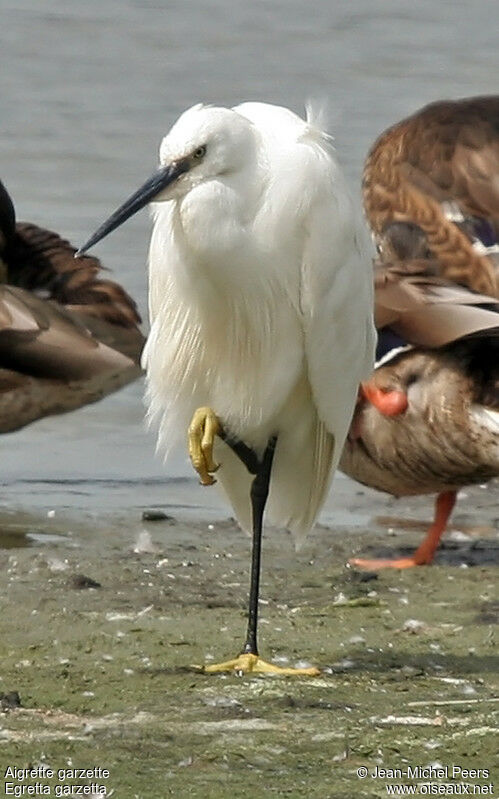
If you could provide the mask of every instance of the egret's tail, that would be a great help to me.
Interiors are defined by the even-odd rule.
[[[293,534],[297,548],[301,545],[314,524],[328,492],[336,464],[334,438],[320,421],[307,384],[303,386],[303,391],[294,392],[293,398],[279,416],[281,431],[278,435],[272,471],[269,497],[266,510],[265,521],[272,525],[289,529]],[[217,476],[236,514],[239,523],[247,532],[251,532],[250,486],[252,477],[230,449],[220,441],[216,454],[221,466]]]

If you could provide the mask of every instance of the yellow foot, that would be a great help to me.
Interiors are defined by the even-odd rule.
[[[413,557],[408,558],[390,559],[372,559],[354,558],[349,560],[350,565],[363,570],[374,571],[387,568],[405,569],[423,565],[425,565],[431,561],[420,561]]]
[[[220,467],[213,461],[213,448],[215,435],[221,432],[221,424],[212,409],[207,407],[201,407],[195,411],[188,429],[188,446],[191,462],[198,474],[202,485],[212,485],[216,482],[211,473],[216,471]]]
[[[222,663],[199,666],[194,666],[195,669],[207,673],[234,672],[239,674],[256,673],[273,674],[283,676],[317,676],[321,673],[317,667],[303,668],[281,667],[265,661],[255,654],[244,653],[231,660]]]

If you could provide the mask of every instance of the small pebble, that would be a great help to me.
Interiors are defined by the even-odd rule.
[[[413,619],[408,619],[403,623],[402,631],[417,634],[422,631],[426,627],[425,623],[419,620]]]
[[[459,542],[467,542],[472,540],[471,536],[459,530],[453,530],[445,537],[449,541]]]
[[[152,539],[150,533],[146,530],[142,530],[138,535],[133,550],[134,554],[153,554],[157,552],[157,547],[153,544]]]
[[[174,517],[168,515],[162,511],[154,509],[147,509],[142,514],[142,521],[155,522],[164,521],[173,522],[175,521]]]
[[[69,566],[67,559],[63,560],[59,558],[55,557],[48,557],[47,562],[48,568],[54,573],[66,570],[70,567]]]
[[[374,580],[378,580],[378,573],[371,571],[360,571],[352,569],[350,573],[350,581],[358,583],[364,583],[369,582]]]
[[[5,711],[6,710],[10,710],[16,708],[22,707],[20,696],[17,691],[11,691],[7,693],[0,693],[0,709]]]
[[[100,583],[85,575],[81,574],[75,574],[70,578],[69,583],[70,587],[77,589],[99,588],[102,587]]]

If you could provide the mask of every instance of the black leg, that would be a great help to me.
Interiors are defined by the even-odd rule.
[[[268,496],[273,461],[277,437],[273,437],[269,440],[262,459],[261,460],[249,446],[231,437],[222,431],[217,434],[226,442],[254,477],[250,491],[253,535],[250,583],[248,623],[245,643],[242,652],[235,658],[219,663],[206,665],[200,668],[206,673],[232,672],[238,674],[256,672],[278,674],[282,676],[293,676],[297,675],[316,676],[320,673],[316,667],[299,668],[278,666],[259,657],[257,639],[262,536],[264,512]]]
[[[257,475],[262,467],[263,461],[261,462],[254,451],[243,442],[237,439],[233,438],[222,429],[219,432],[219,437],[228,445],[251,474]],[[274,443],[275,448],[275,439],[271,439]]]
[[[252,522],[253,532],[251,569],[250,576],[249,613],[246,641],[242,651],[245,654],[251,654],[258,655],[257,638],[259,591],[261,564],[261,547],[264,511],[269,491],[270,477],[276,442],[275,436],[269,442],[251,487]]]

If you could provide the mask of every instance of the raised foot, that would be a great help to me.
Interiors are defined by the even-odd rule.
[[[354,567],[362,570],[375,571],[386,568],[405,569],[417,566],[427,565],[431,561],[427,561],[418,559],[414,556],[411,557],[395,559],[373,559],[353,558],[349,560],[349,564]]]
[[[282,676],[317,676],[321,673],[317,667],[303,668],[282,667],[265,661],[256,654],[243,653],[233,659],[220,663],[201,666],[194,666],[195,669],[206,673],[212,673],[233,672],[237,674],[248,674],[252,673],[271,674]]]
[[[222,432],[222,428],[217,416],[210,407],[201,407],[195,411],[188,429],[188,448],[191,461],[194,468],[198,474],[202,485],[213,485],[216,481],[212,475],[220,466],[214,462],[213,455],[214,437]]]

